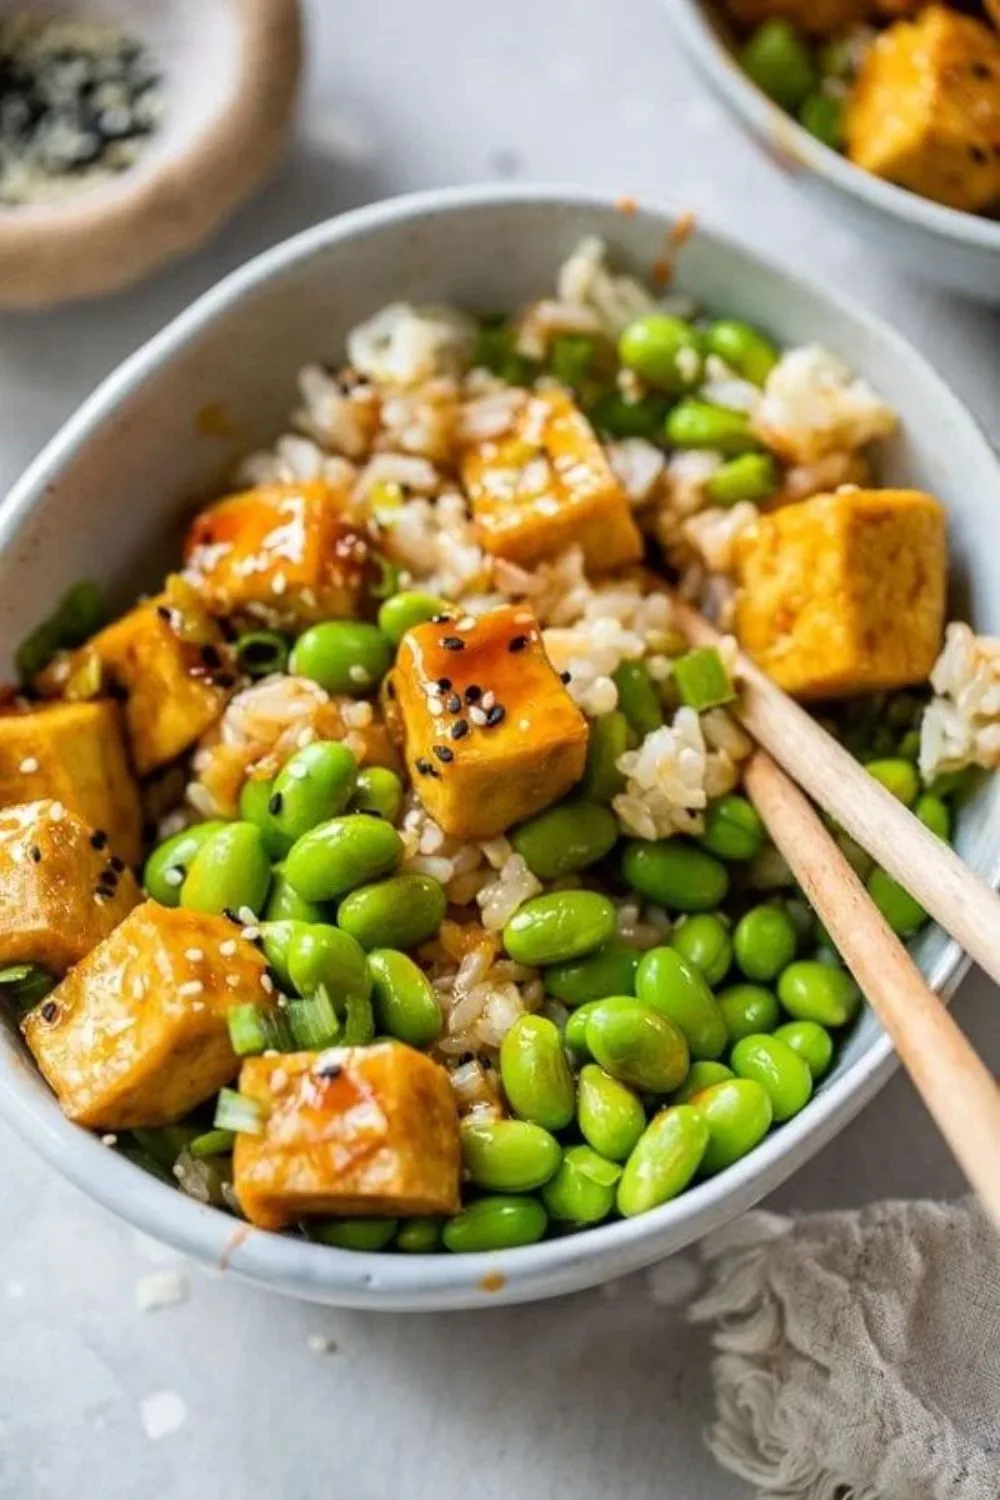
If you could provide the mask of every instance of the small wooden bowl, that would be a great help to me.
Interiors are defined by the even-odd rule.
[[[58,12],[108,20],[147,45],[164,72],[165,119],[134,166],[117,176],[63,202],[0,208],[0,307],[38,307],[98,295],[137,281],[165,261],[195,248],[255,189],[274,166],[285,143],[298,91],[302,50],[300,0],[161,0],[154,6],[130,0],[75,0],[58,5]]]

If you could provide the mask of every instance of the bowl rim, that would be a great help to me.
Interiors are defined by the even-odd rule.
[[[38,1093],[35,1066],[27,1059],[0,1076],[0,1116],[66,1178],[117,1215],[182,1252],[289,1295],[366,1309],[428,1311],[532,1300],[597,1284],[673,1252],[759,1201],[845,1126],[887,1080],[897,1063],[889,1038],[882,1032],[840,1078],[828,1083],[803,1111],[733,1167],[646,1214],[526,1247],[482,1254],[401,1256],[345,1251],[256,1230],[148,1175],[63,1116],[52,1095]],[[518,209],[533,206],[623,212],[614,192],[539,183],[531,186],[490,185],[434,189],[385,200],[319,223],[266,250],[210,288],[114,370],[67,420],[0,503],[0,548],[6,547],[49,484],[90,440],[93,433],[145,381],[155,376],[187,345],[261,285],[327,248],[392,227],[483,207]],[[919,372],[954,425],[995,465],[995,457],[971,414],[920,353],[872,313],[838,291],[788,269],[711,227],[698,230],[716,246],[785,280],[867,329]],[[951,996],[970,964],[952,940],[943,949],[927,978],[946,999]],[[645,198],[635,206],[669,228],[682,214],[669,204]],[[1000,852],[987,878],[1000,879]]]
[[[745,74],[735,57],[724,45],[706,13],[704,0],[664,0],[663,9],[678,39],[714,87],[758,137],[772,142],[776,153],[794,157],[796,165],[805,166],[844,193],[862,199],[868,207],[911,227],[915,225],[944,241],[960,241],[971,248],[1000,251],[1000,222],[940,204],[867,172],[812,136],[797,120],[768,98]]]

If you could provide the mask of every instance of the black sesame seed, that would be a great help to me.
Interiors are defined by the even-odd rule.
[[[469,732],[469,725],[467,721],[463,719],[458,719],[451,725],[450,732],[451,738],[455,740],[459,740],[465,737]]]
[[[461,1066],[473,1062],[475,1059],[475,1054],[470,1051],[459,1054],[457,1061],[457,1065]]]
[[[222,915],[228,920],[236,925],[241,927],[244,925],[237,912],[230,907],[223,908]],[[184,868],[179,866],[175,868]]]
[[[42,1006],[41,1011],[42,1018],[47,1022],[53,1021],[58,1013],[58,1007],[55,1001],[48,1001]]]
[[[423,775],[430,775],[434,773],[434,769],[431,763],[427,759],[420,757],[415,762],[415,767],[418,772]]]
[[[496,704],[486,713],[486,727],[493,727],[497,725],[504,719],[506,710],[502,705]]]
[[[387,679],[385,689],[387,698],[391,701],[396,700],[396,690],[395,685],[391,678]]]
[[[112,855],[109,861],[110,868],[119,874],[123,873],[126,867],[124,861],[118,856]]]
[[[216,685],[224,689],[233,686],[235,682],[235,677],[229,673],[219,673],[215,678]]]
[[[430,623],[439,624],[450,621],[453,617],[451,614],[446,613],[442,613],[431,617]]]
[[[42,859],[42,850],[36,845],[32,845],[29,850],[29,854],[32,861],[36,863],[40,863]]]
[[[433,745],[433,752],[438,759],[443,763],[447,764],[454,760],[454,752],[446,746],[440,745]]]
[[[465,649],[465,643],[460,637],[454,636],[446,636],[441,638],[440,643],[443,649],[453,652],[461,651]]]
[[[201,657],[204,664],[211,669],[221,665],[221,657],[219,651],[215,646],[209,644],[201,647]]]
[[[159,618],[169,623],[172,617],[172,613],[169,607],[164,605],[160,605],[156,607],[156,612]]]
[[[993,76],[992,70],[989,64],[980,60],[976,60],[970,66],[970,70],[974,76],[985,79]]]
[[[467,704],[477,703],[482,696],[483,690],[478,684],[471,684],[465,690],[464,697]]]
[[[989,159],[989,154],[985,149],[977,145],[970,145],[968,148],[968,154],[971,159],[979,164],[986,163]]]
[[[508,650],[512,653],[518,653],[525,649],[529,643],[528,636],[521,634],[512,638],[508,644]]]
[[[440,677],[437,681],[436,685],[443,694],[451,691],[453,685],[451,679],[447,677]]]
[[[567,684],[572,680],[572,674],[568,671],[564,671],[559,674],[562,683]]]
[[[269,798],[268,805],[268,812],[273,815],[278,815],[281,811],[283,803],[283,798],[281,792],[276,792]]]
[[[105,831],[98,829],[91,835],[90,842],[92,847],[97,850],[101,850],[105,848],[108,842],[108,836]]]
[[[460,712],[462,705],[460,697],[456,694],[452,694],[447,699],[445,705],[446,709],[449,713],[456,714]]]
[[[334,1080],[340,1077],[344,1070],[341,1064],[334,1062],[322,1064],[315,1068],[315,1076],[327,1080]]]
[[[99,877],[99,884],[105,885],[109,886],[112,890],[116,887],[120,878],[118,873],[109,867],[107,867],[101,873]]]

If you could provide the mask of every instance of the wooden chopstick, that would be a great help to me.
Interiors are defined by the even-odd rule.
[[[738,667],[742,691],[733,711],[753,736],[825,812],[829,813],[884,869],[888,871],[996,982],[1000,984],[1000,897],[943,842],[863,769],[859,763],[803,709],[758,669],[744,653],[740,653]],[[679,629],[696,645],[718,645],[721,635],[695,608],[672,594]]]
[[[996,1227],[1000,1230],[1000,1089],[952,1017],[930,989],[899,939],[895,936],[805,796],[765,752],[757,750],[746,768],[744,785],[773,839],[890,1037],[913,1082]]]

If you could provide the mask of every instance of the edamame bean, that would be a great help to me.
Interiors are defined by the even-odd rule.
[[[816,960],[797,960],[784,970],[778,981],[778,995],[784,1009],[795,1019],[812,1020],[822,1025],[836,1027],[846,1024],[856,1012],[861,1000],[861,992],[852,977],[841,967],[830,967]],[[765,1030],[772,1028],[761,1027],[754,1029]]]
[[[431,1217],[416,1217],[402,1221],[395,1239],[395,1248],[401,1252],[413,1254],[428,1254],[437,1251],[441,1245],[441,1236],[442,1220]]]
[[[203,842],[191,862],[181,889],[181,907],[220,914],[228,910],[238,912],[246,908],[258,915],[264,908],[271,879],[271,866],[260,831],[253,823],[233,822],[218,830]]]
[[[296,891],[308,901],[333,901],[352,890],[389,873],[398,865],[403,853],[403,842],[396,830],[389,824],[362,814],[348,814],[319,824],[296,841],[285,861],[285,876]]]
[[[744,412],[716,405],[700,399],[689,398],[680,402],[671,409],[665,424],[666,438],[677,449],[707,449],[717,451],[728,458],[756,450],[760,445],[751,429],[749,416]]]
[[[797,947],[797,933],[792,919],[786,910],[777,906],[765,905],[753,908],[743,916],[734,931],[733,944],[736,961],[745,976],[752,981],[771,981],[795,958]]]
[[[467,1121],[462,1122],[460,1133],[464,1168],[471,1182],[479,1188],[504,1193],[530,1191],[541,1186],[553,1176],[563,1155],[559,1143],[549,1131],[527,1120]]]
[[[190,864],[205,842],[227,826],[222,820],[213,820],[193,825],[166,839],[149,854],[143,870],[142,883],[149,896],[160,904],[169,907],[177,907],[180,903],[180,892]]]
[[[293,936],[298,932],[306,930],[307,924],[292,920],[277,920],[262,922],[260,931],[263,951],[269,965],[277,977],[281,989],[289,993],[295,992],[288,968],[288,951]]]
[[[664,1015],[636,1003],[628,1008],[608,1007],[607,1002],[598,1002],[586,1025],[586,1043],[591,1054],[605,1070],[620,1081],[640,1091],[657,1094],[670,1092],[681,1085],[688,1071],[689,1061],[688,1046],[680,1029]]]
[[[307,923],[323,923],[330,920],[330,914],[321,904],[305,900],[288,882],[283,865],[274,866],[272,874],[272,884],[263,916],[266,921],[299,921]]]
[[[626,326],[619,337],[618,352],[621,363],[636,373],[649,385],[674,395],[697,385],[702,373],[702,358],[698,334],[690,324],[679,318],[663,313],[650,313],[638,317]]]
[[[698,1094],[692,1106],[701,1116],[707,1126],[709,1139],[701,1164],[702,1171],[708,1176],[731,1165],[747,1154],[763,1139],[772,1123],[773,1113],[770,1097],[760,1083],[748,1078],[734,1078],[714,1085]]]
[[[705,341],[709,352],[721,359],[742,378],[758,386],[764,386],[768,376],[777,364],[780,356],[777,347],[753,326],[737,319],[723,319],[712,323],[705,334]]]
[[[634,995],[635,976],[640,957],[639,952],[615,936],[593,952],[583,958],[547,967],[544,974],[545,989],[548,994],[574,1007],[589,1001],[603,999],[610,995]]]
[[[717,1061],[711,1060],[702,1060],[693,1063],[681,1088],[675,1092],[671,1101],[675,1104],[689,1103],[700,1093],[718,1083],[736,1076],[729,1067]]]
[[[724,860],[739,861],[751,859],[764,844],[765,829],[758,813],[747,799],[737,794],[729,794],[709,802],[705,812],[705,829],[696,842],[704,849]]]
[[[913,810],[918,819],[933,833],[945,842],[950,842],[951,834],[951,812],[946,802],[941,798],[931,793],[925,793],[918,798]]]
[[[801,1020],[786,1023],[778,1027],[773,1035],[782,1041],[806,1063],[814,1080],[821,1078],[828,1070],[832,1060],[834,1047],[833,1040],[824,1027],[813,1021]]]
[[[717,995],[717,1002],[721,1010],[730,1042],[735,1042],[746,1035],[771,1031],[777,1026],[780,1016],[778,1001],[771,991],[759,985],[750,983],[740,983],[727,988]]]
[[[451,607],[448,602],[432,594],[416,591],[404,591],[389,597],[380,607],[377,619],[378,629],[389,641],[398,646],[404,634],[409,630],[438,616],[450,613]]]
[[[594,892],[571,890],[554,892],[531,899],[522,905],[503,929],[504,948],[515,962],[533,966],[543,966],[568,961],[592,952],[613,935],[616,929],[615,908],[609,899]]]
[[[790,1118],[804,1107],[812,1094],[812,1075],[808,1064],[782,1040],[772,1035],[752,1035],[743,1038],[734,1045],[730,1060],[732,1068],[738,1077],[753,1079],[765,1089],[771,1103],[774,1120],[780,1123]]]
[[[396,1235],[398,1222],[396,1218],[344,1218],[318,1222],[309,1226],[309,1238],[317,1242],[347,1250],[373,1252],[385,1249]]]
[[[588,867],[603,858],[614,846],[618,835],[617,821],[607,807],[585,802],[566,802],[550,808],[517,827],[510,836],[515,851],[522,856],[532,873],[542,880],[552,880]]]
[[[561,1034],[553,1022],[542,1016],[521,1014],[503,1037],[500,1052],[500,1077],[507,1100],[513,1112],[523,1119],[553,1132],[564,1128],[573,1118],[575,1106],[575,1090]]]
[[[532,1197],[515,1195],[488,1195],[475,1200],[457,1215],[445,1221],[442,1231],[442,1242],[445,1248],[454,1253],[481,1253],[532,1244],[543,1238],[549,1219],[541,1202]]]
[[[617,690],[619,711],[623,712],[629,726],[640,740],[661,727],[665,721],[664,710],[654,682],[645,664],[641,661],[626,661],[621,663],[611,676]]]
[[[252,823],[260,829],[267,852],[272,859],[283,860],[294,841],[288,837],[276,826],[270,810],[270,805],[274,789],[274,778],[258,779],[249,778],[244,781],[239,798],[239,813],[241,821]]]
[[[695,1059],[714,1059],[721,1054],[727,1044],[727,1031],[722,1012],[701,971],[691,964],[673,947],[657,947],[646,952],[639,965],[636,977],[636,995],[641,1003],[667,1017],[684,1035],[691,1057]]]
[[[912,807],[920,793],[920,780],[918,770],[910,761],[900,758],[883,758],[867,762],[865,769],[888,791],[905,806]]]
[[[867,886],[869,894],[894,932],[901,937],[908,938],[916,935],[927,921],[927,912],[902,886],[880,867],[876,867],[869,876]]]
[[[768,498],[778,490],[779,478],[777,466],[771,454],[749,452],[726,461],[706,480],[705,489],[710,499],[714,504],[728,508],[744,502],[759,502]]]
[[[542,1189],[541,1197],[550,1217],[554,1220],[582,1225],[599,1223],[608,1216],[615,1204],[615,1187],[621,1175],[621,1168],[606,1159],[588,1145],[574,1145],[566,1150],[556,1173]]]
[[[310,627],[296,641],[291,653],[289,665],[291,673],[311,679],[330,693],[363,697],[374,691],[392,663],[392,643],[376,626],[360,621],[343,619],[327,621]]]
[[[603,1156],[613,1161],[624,1161],[633,1149],[646,1124],[645,1113],[640,1100],[627,1086],[592,1062],[582,1068],[578,1079],[577,1116],[580,1130],[588,1144]]]
[[[638,1003],[633,994],[621,996],[610,996],[581,1004],[567,1019],[563,1035],[566,1047],[578,1057],[585,1058],[590,1056],[589,1048],[586,1040],[586,1025],[599,1004],[614,1009],[627,1009],[633,1007]]]
[[[721,918],[712,913],[696,913],[687,916],[673,931],[669,942],[686,960],[701,971],[710,986],[717,985],[726,975],[732,962],[733,948],[728,928]]]
[[[817,90],[806,97],[799,110],[798,118],[805,129],[823,144],[833,150],[841,150],[844,137],[844,114],[843,101],[822,90]]]
[[[289,846],[319,824],[336,816],[345,810],[354,792],[357,778],[357,762],[350,750],[338,741],[313,742],[295,752],[275,779],[269,809],[274,825],[289,841]]]
[[[795,112],[816,85],[816,71],[807,45],[789,22],[780,18],[770,18],[755,30],[743,48],[740,58],[744,70],[765,94],[784,109]]]
[[[397,822],[403,803],[403,787],[399,777],[392,770],[379,766],[367,766],[358,771],[355,791],[350,806],[352,811],[378,815],[393,825]]]
[[[581,793],[589,802],[607,804],[625,787],[625,776],[618,770],[617,761],[628,749],[628,723],[624,714],[616,710],[590,721],[586,766],[580,786]]]
[[[709,1142],[709,1128],[700,1111],[690,1105],[680,1104],[661,1110],[649,1124],[627,1161],[618,1187],[617,1206],[623,1216],[630,1217],[649,1211],[679,1195],[689,1184],[703,1161]]]
[[[728,892],[729,876],[725,865],[695,845],[675,837],[657,842],[637,840],[627,843],[622,862],[623,875],[629,886],[655,903],[677,911],[696,912],[712,910],[719,906]]]
[[[434,988],[420,967],[405,953],[387,949],[376,949],[368,954],[368,968],[373,982],[373,1000],[376,1022],[380,1030],[414,1047],[428,1047],[440,1033],[442,1022],[441,1008]]]
[[[363,887],[346,896],[338,908],[337,923],[366,949],[391,948],[403,951],[417,947],[436,933],[445,914],[448,902],[440,883],[427,875],[407,873]],[[388,826],[369,820],[374,826]]]
[[[311,925],[295,923],[286,949],[285,964],[290,981],[297,994],[308,997],[321,986],[325,987],[338,1012],[342,1013],[349,998],[355,995],[366,1001],[371,994],[372,984],[364,952],[352,937],[331,924]]]

